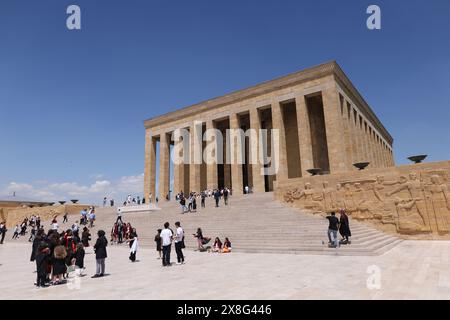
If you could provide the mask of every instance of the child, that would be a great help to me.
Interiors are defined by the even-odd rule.
[[[84,246],[82,243],[78,243],[77,246],[76,254],[75,256],[76,260],[75,264],[76,268],[76,272],[78,276],[81,276],[82,275],[82,271],[85,269],[84,264],[84,259],[85,253]]]
[[[38,251],[36,255],[36,262],[37,280],[36,285],[38,288],[41,287],[49,287],[46,284],[47,273],[48,265],[50,257],[50,250],[47,244],[43,242],[39,245],[37,252]]]
[[[54,248],[54,254],[53,267],[52,272],[53,280],[52,284],[57,285],[61,283],[63,279],[63,276],[66,272],[66,262],[65,260],[67,256],[67,252],[65,247],[63,245],[59,245]]]
[[[230,253],[231,251],[231,243],[230,241],[226,236],[225,241],[223,247],[222,253]]]
[[[158,251],[159,255],[160,256],[156,259],[161,259],[161,254],[162,250],[161,243],[161,236],[160,236],[162,229],[158,229],[157,232],[158,232],[156,236],[155,237],[154,241],[156,242],[156,250]]]

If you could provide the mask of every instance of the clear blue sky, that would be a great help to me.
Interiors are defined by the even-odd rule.
[[[49,198],[74,197],[91,201],[116,189],[115,197],[120,197],[128,190],[133,193],[140,192],[144,158],[144,119],[330,60],[336,60],[341,66],[395,139],[394,149],[397,163],[406,163],[409,155],[425,153],[430,161],[450,159],[450,108],[450,1],[442,0],[422,1],[352,1],[318,0],[312,1],[202,0],[162,1],[140,0],[97,1],[87,0],[1,0],[0,5],[0,193],[15,191],[23,195]],[[80,5],[82,12],[82,31],[69,31],[66,27],[66,7],[71,4]],[[366,8],[371,4],[380,5],[382,12],[382,30],[372,32],[366,28]]]

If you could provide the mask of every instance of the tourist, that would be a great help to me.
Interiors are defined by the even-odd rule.
[[[327,231],[329,241],[329,245],[332,247],[337,248],[339,244],[337,236],[337,232],[339,228],[339,221],[335,215],[335,212],[331,212],[331,215],[327,216],[326,219],[328,219],[329,223],[328,232]]]
[[[130,249],[130,254],[129,259],[133,262],[137,261],[136,260],[136,255],[138,247],[138,238],[135,227],[134,229],[133,227],[131,234],[130,235],[130,240],[128,240]]]
[[[213,245],[212,252],[215,252],[220,253],[222,250],[222,244],[221,240],[217,237],[216,237]]]
[[[66,272],[66,262],[67,252],[65,247],[61,245],[59,245],[54,248],[53,257],[52,279],[52,285],[58,285],[63,280],[63,276]]]
[[[81,276],[82,275],[82,271],[85,269],[84,264],[84,259],[85,255],[84,244],[78,242],[76,250],[75,261],[76,271],[77,275]]]
[[[196,202],[196,198],[195,194],[192,194],[190,198],[190,208],[191,206],[190,212],[196,212],[197,205]]]
[[[143,196],[142,203],[143,204],[147,203],[146,202],[145,196],[144,198]]]
[[[112,198],[110,201],[110,206],[113,207],[114,207],[114,201]]]
[[[31,233],[30,231],[30,236],[28,240],[29,242],[33,242],[34,238],[35,238],[37,229],[36,226],[32,226]]]
[[[214,197],[216,205],[216,207],[219,207],[219,203],[220,197],[221,195],[219,190],[216,190],[214,193]]]
[[[162,230],[160,235],[162,240],[162,253],[163,251],[162,264],[164,266],[171,266],[170,260],[171,244],[173,233],[169,228],[169,222],[164,223],[164,229]]]
[[[36,224],[37,228],[40,228],[41,221],[40,218],[39,214],[36,218]]]
[[[103,200],[103,207],[106,207],[107,199],[107,197],[104,197]]]
[[[118,208],[117,210],[117,214],[116,223],[120,220],[122,223],[122,210]]]
[[[189,196],[188,201],[188,212],[192,212],[192,203],[193,199],[192,192]]]
[[[350,244],[349,238],[351,235],[351,233],[349,225],[349,220],[344,209],[341,209],[340,211],[339,226],[339,232],[341,235],[343,239],[342,238],[342,243],[346,244]]]
[[[87,223],[87,211],[88,210],[84,209],[82,210],[81,211],[81,219],[80,223],[84,225],[88,224]]]
[[[36,260],[36,268],[37,278],[36,285],[38,288],[41,287],[47,287],[46,283],[47,281],[48,268],[49,264],[50,256],[50,250],[47,243],[43,242],[41,242],[37,248],[36,257],[35,262]]]
[[[137,196],[137,204],[140,205],[141,205],[141,200],[139,196]]]
[[[71,229],[68,229],[65,233],[63,237],[66,250],[67,253],[66,258],[66,265],[70,266],[75,264],[75,259],[77,247],[77,241],[74,239],[73,234]]]
[[[132,227],[130,223],[128,222],[126,225],[124,232],[124,236],[125,240],[128,240],[130,238],[131,230],[132,232]]]
[[[245,194],[249,194],[249,186],[246,185],[244,189],[245,189]]]
[[[231,243],[228,237],[226,237],[223,245],[222,253],[230,253],[232,249],[231,244]]]
[[[224,204],[227,205],[228,205],[228,198],[229,192],[228,188],[226,188],[223,190]]]
[[[93,228],[94,226],[94,222],[96,217],[95,214],[95,209],[92,209],[89,216],[90,228]]]
[[[202,192],[201,193],[201,207],[204,208],[205,208],[205,204],[206,192],[204,191]]]
[[[91,278],[103,277],[105,272],[105,260],[107,257],[107,252],[106,248],[108,243],[103,230],[99,230],[97,234],[98,238],[95,245],[94,244],[94,249],[96,256],[96,274]]]
[[[76,238],[79,238],[79,230],[78,219],[72,226],[71,228],[73,233]]]
[[[24,219],[22,223],[21,222],[20,231],[20,235],[23,236],[25,235],[27,227],[27,219]]]
[[[122,220],[121,219],[119,223],[117,223],[117,232],[118,242],[120,245],[123,241],[124,230],[124,226],[122,222]]]
[[[39,229],[34,239],[33,239],[31,256],[30,259],[31,262],[35,261],[36,257],[36,256],[38,253],[40,243],[44,240],[43,235],[44,237],[44,231],[43,229]]]
[[[16,225],[13,230],[13,235],[12,239],[17,239],[19,235],[19,230],[20,230],[18,225]]]
[[[68,217],[66,216],[68,216],[67,212],[65,212],[63,218],[63,223],[64,223],[68,222]]]
[[[0,227],[0,233],[1,237],[0,244],[3,244],[4,240],[7,230],[6,226],[6,222],[2,221],[4,222],[1,222]]]
[[[157,259],[161,259],[162,246],[161,245],[161,233],[162,229],[158,229],[156,234],[154,240],[156,244],[156,251],[158,252],[159,256]]]
[[[128,195],[127,198],[127,204],[131,204],[132,199],[131,195]]]
[[[174,241],[175,243],[175,248],[177,256],[177,264],[184,264],[184,256],[182,251],[184,243],[184,231],[181,226],[180,222],[176,221],[178,222],[175,222],[176,229],[176,233]]]
[[[52,221],[51,224],[52,230],[53,230],[57,231],[58,229],[58,224],[56,218],[56,216],[55,216]]]
[[[159,200],[157,196],[155,200],[155,201],[157,205]]]
[[[110,239],[111,245],[114,245],[112,244],[117,243],[117,236],[118,224],[116,223],[115,222],[111,230],[110,237],[111,235]]]
[[[82,237],[82,243],[84,247],[89,247],[89,242],[91,239],[91,235],[88,228],[86,227],[83,228]]]
[[[184,197],[182,195],[180,199],[180,204],[182,211],[183,215],[187,210],[186,205],[186,201]]]
[[[192,234],[195,235],[193,236],[197,238],[198,248],[199,251],[203,251],[207,250],[202,246],[208,243],[211,239],[212,238],[205,237],[203,236],[201,228],[198,228],[196,234]]]

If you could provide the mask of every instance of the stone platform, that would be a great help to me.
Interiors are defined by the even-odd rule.
[[[35,278],[35,264],[29,261],[31,245],[22,243],[7,243],[0,246],[0,281],[2,285],[0,292],[0,300],[15,299],[80,299],[84,300],[101,299],[216,299],[220,300],[239,299],[436,299],[450,299],[450,273],[448,269],[450,253],[450,241],[411,241],[403,242],[388,252],[380,256],[340,256],[245,253],[218,254],[194,252],[190,250],[185,251],[187,264],[179,266],[175,265],[169,268],[163,268],[155,250],[145,248],[138,251],[137,258],[139,262],[131,263],[128,259],[128,248],[124,246],[108,246],[108,257],[106,261],[106,278],[91,279],[95,269],[93,249],[88,247],[85,262],[87,276],[67,284],[37,290],[33,285]],[[370,273],[379,270],[379,276]]]

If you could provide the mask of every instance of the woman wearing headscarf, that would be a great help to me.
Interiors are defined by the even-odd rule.
[[[351,233],[349,225],[349,220],[347,215],[344,209],[341,209],[340,212],[340,217],[339,232],[343,238],[341,243],[348,244],[350,243],[349,238],[351,235]]]

